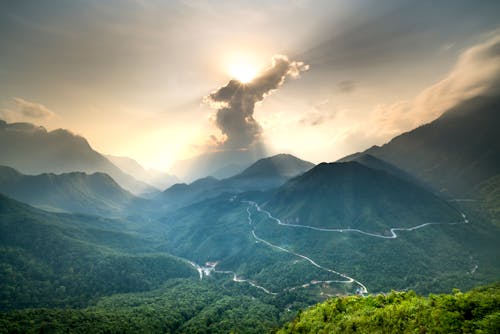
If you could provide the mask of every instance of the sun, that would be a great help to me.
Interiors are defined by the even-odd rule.
[[[256,77],[257,73],[257,68],[249,64],[234,64],[230,66],[229,71],[231,76],[236,79],[242,83],[246,84],[253,80]]]

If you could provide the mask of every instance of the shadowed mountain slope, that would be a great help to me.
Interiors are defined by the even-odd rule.
[[[45,128],[28,123],[6,123],[0,119],[0,165],[12,167],[24,174],[57,173],[57,174],[78,171],[89,173],[101,172],[109,175],[124,188],[136,194],[156,191],[153,187],[137,180],[124,172],[114,165],[102,155],[91,148],[86,139],[63,129],[59,129],[48,132]]]

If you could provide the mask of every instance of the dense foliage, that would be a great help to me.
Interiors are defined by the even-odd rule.
[[[432,295],[425,297],[416,295],[413,291],[403,292],[392,292],[386,295],[379,294],[367,297],[352,296],[348,297],[334,298],[298,314],[296,318],[276,332],[280,334],[291,333],[500,333],[500,284],[495,285],[476,289],[466,293],[462,293],[457,290],[452,294]]]
[[[186,277],[196,277],[196,273],[190,265],[170,255],[150,249],[147,241],[131,233],[119,232],[124,226],[123,222],[104,219],[96,217],[47,213],[9,199],[0,195],[0,310],[33,307],[50,307],[67,306],[80,307],[88,305],[100,297],[122,292],[145,291],[156,288],[169,278]]]
[[[0,333],[160,333],[228,333],[232,331],[240,333],[263,333],[278,325],[279,313],[276,307],[247,296],[232,296],[212,282],[182,279],[168,281],[161,289],[146,293],[117,295],[103,299],[96,306],[84,309],[29,309],[0,313]]]
[[[222,288],[218,282],[211,280],[174,279],[168,281],[159,289],[143,293],[119,294],[101,299],[95,306],[82,309],[27,309],[0,313],[0,333],[162,333],[264,333],[270,331],[281,333],[490,333],[500,332],[500,284],[480,288],[464,293],[455,290],[452,294],[431,295],[427,297],[417,295],[413,291],[374,295],[366,297],[355,296],[335,297],[301,312],[291,321],[278,330],[277,326],[287,320],[292,313],[282,309],[280,305],[269,299],[255,298]],[[298,296],[280,296],[285,299]]]

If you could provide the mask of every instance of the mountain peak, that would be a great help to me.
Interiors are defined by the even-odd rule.
[[[296,176],[314,167],[314,164],[310,162],[302,160],[290,154],[279,154],[266,158],[260,159],[235,177],[237,178],[248,177],[274,177],[279,176],[288,178]]]
[[[348,162],[322,163],[305,173],[287,182],[277,190],[267,205],[271,212],[284,219],[299,221],[307,225],[332,228],[359,228],[369,231],[386,231],[389,226],[396,226],[400,224],[417,225],[432,220],[448,220],[453,221],[459,218],[457,213],[447,202],[440,199],[426,189],[395,176],[385,171],[373,169],[355,161]]]

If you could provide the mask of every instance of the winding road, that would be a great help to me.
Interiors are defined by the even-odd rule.
[[[394,239],[399,236],[394,231],[413,231],[427,226],[434,225],[450,225],[465,224],[469,223],[468,219],[467,219],[465,214],[461,213],[463,220],[459,222],[444,223],[446,222],[430,222],[407,228],[394,227],[389,230],[391,234],[389,235],[385,235],[368,232],[357,229],[346,228],[342,229],[336,229],[322,228],[306,225],[284,223],[279,219],[273,216],[272,216],[270,212],[262,209],[260,207],[257,203],[250,201],[245,202],[256,207],[257,211],[261,212],[268,216],[269,219],[276,222],[279,225],[295,228],[301,228],[314,230],[326,232],[337,232],[341,233],[346,232],[353,232],[362,234],[374,237],[386,239]]]
[[[320,265],[310,258],[306,256],[287,249],[280,246],[276,245],[257,236],[254,228],[252,228],[252,236],[258,241],[278,250],[288,253],[303,259],[307,261],[314,266],[320,269],[340,276],[346,280],[317,281],[315,282],[342,283],[346,284],[349,283],[353,283],[357,284],[361,288],[357,290],[360,294],[364,294],[369,293],[365,285],[357,280],[342,273],[338,272],[334,270]],[[268,217],[276,221],[281,221],[274,217],[267,211],[263,210],[259,207],[257,203],[250,201],[244,201],[250,205],[247,209],[248,219],[249,224],[253,226],[252,216],[250,211],[250,207],[253,206],[255,207],[257,211],[267,214]],[[305,284],[301,287],[306,287],[310,285]],[[283,289],[286,290],[291,290],[289,289]]]
[[[246,208],[248,223],[252,228],[251,235],[255,240],[267,246],[295,256],[305,260],[317,268],[342,277],[345,280],[332,280],[324,281],[314,280],[309,283],[294,287],[282,289],[285,291],[291,291],[300,288],[306,288],[310,286],[325,283],[329,284],[333,283],[348,284],[353,283],[358,285],[357,293],[364,295],[368,293],[368,290],[364,284],[357,280],[347,275],[323,266],[306,256],[272,243],[258,236],[255,231],[254,222],[252,218],[251,208],[254,206],[255,210],[266,215],[269,220],[273,221],[277,224],[285,227],[311,229],[312,230],[327,232],[336,232],[340,233],[349,232],[359,233],[368,236],[385,239],[395,239],[399,236],[395,231],[414,231],[430,225],[449,225],[468,224],[469,222],[465,214],[460,213],[463,220],[459,222],[443,223],[445,222],[430,222],[407,228],[395,227],[390,228],[390,235],[385,235],[363,231],[363,230],[347,228],[341,229],[322,228],[313,226],[284,223],[278,218],[274,217],[270,212],[261,208],[256,202],[250,201],[241,201],[249,205]],[[203,267],[191,261],[185,260],[199,271],[200,281],[204,275],[209,276],[211,272],[222,274],[229,274],[233,276],[232,281],[239,283],[247,283],[256,288],[261,290],[267,294],[273,295],[277,295],[278,293],[270,291],[252,281],[238,277],[236,273],[232,271],[219,271],[215,269],[216,265]],[[477,270],[477,265],[473,270]]]

